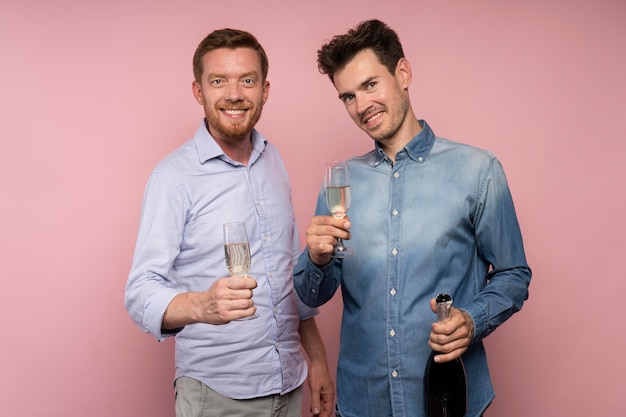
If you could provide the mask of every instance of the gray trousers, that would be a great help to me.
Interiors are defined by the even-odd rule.
[[[302,417],[302,386],[285,395],[273,395],[251,399],[239,400],[231,399],[218,393],[199,381],[186,377],[179,377],[175,383],[176,399],[175,403],[176,417]]]

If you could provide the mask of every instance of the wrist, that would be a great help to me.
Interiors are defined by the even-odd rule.
[[[309,254],[309,259],[315,266],[319,268],[323,267],[327,265],[332,261],[332,257],[330,255],[316,256],[312,255],[310,251],[309,250],[308,256]]]
[[[167,330],[172,329],[179,329],[189,324],[200,322],[198,313],[200,310],[198,300],[194,293],[189,292],[179,294],[174,297],[164,312],[162,324],[162,328]]]
[[[464,325],[467,327],[468,333],[468,338],[470,342],[470,344],[473,340],[474,336],[474,324],[471,315],[467,312],[463,310],[461,310],[461,312],[465,319],[466,324]]]

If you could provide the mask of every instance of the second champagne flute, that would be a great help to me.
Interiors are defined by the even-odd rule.
[[[334,217],[339,218],[344,218],[350,206],[351,200],[351,196],[348,169],[348,165],[346,161],[335,161],[326,163],[324,186],[326,201],[329,210]],[[333,258],[343,258],[352,254],[354,250],[345,246],[342,239],[338,237],[338,242],[332,254]]]
[[[228,223],[223,225],[224,239],[225,261],[231,277],[246,277],[250,270],[251,264],[251,258],[248,239],[245,224],[241,222]],[[257,312],[256,314],[238,320],[246,320],[258,317]]]

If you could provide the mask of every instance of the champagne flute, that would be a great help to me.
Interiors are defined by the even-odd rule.
[[[245,224],[241,222],[228,223],[223,225],[224,239],[225,261],[231,277],[246,277],[250,270],[251,264],[251,258],[248,239]],[[259,316],[255,313],[254,315],[243,318],[241,319],[252,319]]]
[[[329,210],[334,217],[339,218],[344,218],[350,206],[351,198],[348,169],[348,165],[346,161],[334,161],[326,163],[324,186],[326,201]],[[332,257],[337,258],[343,258],[353,253],[353,249],[345,247],[342,239],[338,238],[337,244],[333,251]]]

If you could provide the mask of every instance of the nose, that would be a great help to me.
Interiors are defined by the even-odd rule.
[[[361,94],[357,93],[355,96],[355,101],[357,113],[361,115],[367,111],[371,106],[372,101],[365,94]]]
[[[227,87],[226,93],[225,96],[226,100],[231,101],[239,101],[243,99],[242,88],[239,83],[229,83]]]

